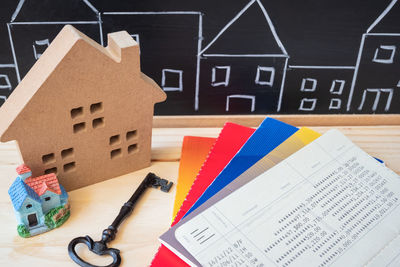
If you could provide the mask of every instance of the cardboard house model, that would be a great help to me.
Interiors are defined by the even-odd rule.
[[[139,46],[126,31],[116,32],[108,35],[108,46],[104,48],[68,24],[61,31],[27,74],[0,110],[0,142],[17,141],[24,162],[31,167],[34,176],[55,173],[67,191],[98,182],[143,168],[150,165],[152,124],[154,104],[166,100],[166,95],[155,82],[140,71]]]
[[[30,169],[27,165],[23,164],[17,168],[18,176],[11,186],[8,192],[10,196],[18,223],[17,229],[20,236],[24,237],[28,237],[39,234],[60,226],[68,219],[70,214],[68,200],[68,195],[64,188],[59,183],[55,174],[53,173],[36,177],[32,177],[32,173]]]

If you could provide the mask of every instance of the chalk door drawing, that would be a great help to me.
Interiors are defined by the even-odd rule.
[[[322,65],[320,61],[315,64],[300,64],[296,57],[300,54],[282,38],[282,24],[276,24],[271,13],[277,9],[267,10],[271,0],[250,0],[234,12],[229,20],[222,23],[212,36],[207,34],[203,25],[207,20],[207,8],[190,9],[186,10],[176,6],[164,11],[154,11],[150,5],[147,11],[135,10],[135,5],[120,7],[100,6],[101,1],[77,0],[66,1],[62,0],[19,0],[6,26],[13,62],[0,63],[0,106],[64,25],[71,24],[101,44],[106,46],[103,35],[118,30],[126,30],[139,44],[143,72],[154,79],[168,95],[167,102],[156,105],[155,113],[161,115],[245,114],[298,113],[302,114],[361,113],[399,113],[400,93],[400,62],[400,5],[397,0],[386,0],[388,4],[374,13],[376,17],[371,17],[369,27],[363,29],[355,42],[359,43],[359,50],[354,52],[355,64]],[[33,8],[41,9],[43,5],[63,15],[42,15],[35,17],[38,12],[32,12]]]

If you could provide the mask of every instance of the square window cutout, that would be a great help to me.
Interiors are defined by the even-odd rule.
[[[256,84],[263,85],[273,86],[274,79],[275,73],[275,69],[272,67],[257,66],[257,71],[255,81]]]
[[[104,119],[102,116],[101,118],[97,118],[92,121],[92,125],[93,129],[101,128],[105,126]]]
[[[97,103],[95,103],[90,105],[90,113],[99,113],[103,111],[103,103],[101,102]]]
[[[113,135],[115,136],[111,136],[109,139],[109,145],[114,145],[119,144],[121,143],[120,136],[121,135]]]
[[[57,174],[57,168],[55,167],[47,169],[44,171],[44,174],[51,174],[52,173]]]
[[[43,155],[42,158],[42,162],[45,164],[53,163],[56,162],[55,155],[54,153],[48,153],[50,154]]]
[[[163,69],[162,72],[162,87],[164,91],[183,91],[183,80],[182,75],[183,77],[183,71],[181,70],[167,69]]]
[[[129,145],[128,148],[128,154],[130,154],[134,153],[138,151],[138,147],[137,144],[131,144],[133,145]]]
[[[133,131],[128,131],[126,134],[126,140],[129,141],[137,137],[137,130],[131,130]]]
[[[110,152],[110,155],[111,159],[119,158],[122,157],[122,151],[119,147],[118,149],[115,149]]]
[[[230,73],[231,67],[229,66],[216,66],[212,68],[212,80],[211,85],[215,87],[218,86],[225,86],[225,87],[229,85]]]
[[[396,46],[392,45],[381,45],[380,47],[375,50],[374,59],[371,61],[384,64],[392,64],[393,62],[394,57],[396,49]]]
[[[83,115],[83,107],[79,107],[71,109],[70,114],[71,112],[71,118],[74,119]]]
[[[76,166],[75,162],[72,162],[65,164],[63,167],[64,172],[66,173],[71,172],[76,170]]]
[[[74,133],[78,133],[86,131],[86,126],[85,122],[81,122],[81,123],[74,124],[73,127],[73,131]]]
[[[74,155],[74,149],[72,148],[67,148],[69,149],[65,149],[61,151],[61,155],[62,159],[69,157],[73,157]]]

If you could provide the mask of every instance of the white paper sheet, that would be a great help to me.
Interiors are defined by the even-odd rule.
[[[258,177],[181,226],[175,232],[176,239],[204,266],[360,266],[364,265],[377,266],[398,266],[400,259],[399,251],[400,247],[400,177],[360,149],[337,130],[332,130]]]

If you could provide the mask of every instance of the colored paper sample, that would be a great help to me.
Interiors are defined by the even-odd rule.
[[[180,221],[184,215],[205,190],[239,150],[252,134],[254,133],[255,129],[228,122],[225,124],[198,175],[172,224],[173,225]],[[185,262],[164,246],[161,245],[151,264],[152,267],[169,267],[188,266]]]
[[[191,136],[185,136],[183,140],[180,161],[175,199],[173,210],[173,219],[179,210],[197,175],[208,155],[210,150],[215,142],[216,138],[199,137]]]
[[[295,127],[271,118],[266,118],[254,133],[216,178],[190,209],[185,216],[194,210],[236,178],[259,160],[270,152],[298,130],[299,129]]]

